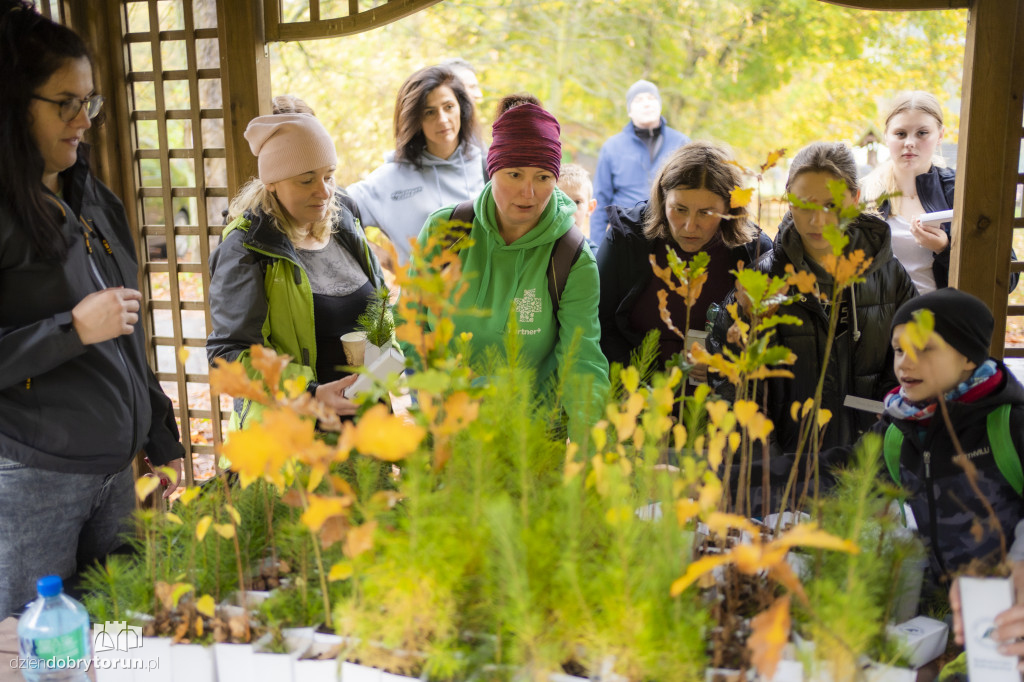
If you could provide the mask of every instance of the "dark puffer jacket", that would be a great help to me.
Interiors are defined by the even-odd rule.
[[[651,242],[643,233],[644,214],[649,202],[642,202],[631,208],[608,207],[609,226],[604,247],[598,252],[597,259],[600,276],[600,297],[599,316],[601,324],[601,348],[609,362],[628,364],[631,352],[638,347],[649,330],[637,329],[630,322],[634,304],[647,287],[654,275],[650,264]],[[759,231],[757,239],[730,249],[727,261],[709,266],[723,268],[727,271],[735,269],[739,260],[746,266],[772,249],[771,239]]]
[[[831,411],[832,418],[825,431],[824,447],[850,444],[876,421],[874,414],[843,407],[844,396],[852,395],[879,401],[895,385],[890,334],[890,323],[898,308],[917,294],[909,276],[892,254],[889,227],[875,215],[861,214],[845,232],[850,239],[848,253],[861,248],[872,261],[863,282],[843,292],[851,309],[847,332],[837,338],[831,352],[822,395],[823,407]],[[776,444],[785,452],[795,452],[800,431],[789,415],[792,403],[813,397],[824,361],[829,319],[822,305],[814,297],[804,296],[779,312],[800,318],[802,325],[786,324],[778,326],[774,342],[791,350],[798,358],[790,368],[794,379],[775,378],[764,381],[769,416],[774,423]],[[773,276],[785,277],[785,266],[792,264],[797,271],[810,271],[799,235],[790,214],[786,213],[777,235],[774,251],[759,260],[754,267]],[[733,320],[723,309],[706,344],[711,353],[721,352]],[[719,383],[717,387],[728,397],[727,386]],[[736,300],[734,292],[726,299],[726,305]]]
[[[908,492],[907,502],[912,510],[921,535],[930,545],[931,570],[936,578],[955,572],[973,558],[998,557],[999,535],[987,525],[988,512],[971,486],[962,467],[954,462],[955,447],[942,417],[933,418],[921,431],[919,422],[895,419],[887,414],[871,429],[882,437],[890,424],[895,424],[904,435],[900,456],[900,483]],[[1024,517],[1024,499],[1013,489],[997,466],[989,441],[986,419],[995,408],[1003,404],[1011,404],[1010,433],[1018,458],[1024,451],[1024,388],[1002,363],[997,363],[1003,374],[1003,382],[993,393],[973,403],[951,401],[947,403],[951,422],[964,452],[978,470],[977,487],[992,506],[1009,548],[1013,541],[1015,525]],[[975,520],[981,521],[981,535],[977,538],[971,533]]]
[[[122,470],[142,448],[155,464],[165,464],[183,455],[172,406],[146,361],[144,324],[136,324],[132,334],[84,346],[73,328],[71,310],[86,296],[109,287],[139,288],[134,243],[121,201],[89,172],[86,146],[80,145],[77,163],[62,173],[63,198],[47,195],[62,218],[61,230],[69,248],[64,262],[40,259],[32,246],[28,231],[0,210],[0,456],[31,467],[66,473],[112,474]]]

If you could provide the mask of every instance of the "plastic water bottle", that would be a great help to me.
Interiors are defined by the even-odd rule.
[[[37,579],[38,598],[30,604],[18,622],[19,651],[21,672],[27,682],[88,682],[87,669],[91,659],[90,625],[89,616],[83,605],[76,600],[64,594],[62,580],[58,575],[50,575]]]

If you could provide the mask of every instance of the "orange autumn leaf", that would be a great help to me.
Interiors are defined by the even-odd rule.
[[[764,164],[760,166],[761,173],[763,173],[776,165],[779,160],[785,156],[786,148],[780,148],[769,153]]]
[[[736,416],[738,423],[742,426],[746,427],[750,422],[754,415],[758,413],[758,403],[746,400],[738,400],[733,405],[733,411]]]
[[[659,305],[659,313],[662,321],[664,322],[668,329],[675,333],[678,337],[685,340],[685,333],[681,332],[673,323],[667,306],[668,292],[663,289],[658,289],[657,294]]]
[[[214,362],[209,373],[210,386],[213,393],[228,395],[237,398],[249,399],[264,404],[268,402],[269,398],[261,383],[249,377],[244,366],[239,362],[226,362],[221,358],[217,358]]]
[[[751,652],[751,661],[758,672],[765,679],[772,679],[782,655],[782,651],[789,639],[791,626],[790,611],[790,598],[788,594],[778,598],[768,610],[754,617],[751,621],[751,633],[746,644]]]
[[[689,290],[686,282],[680,282],[677,284],[676,279],[671,269],[667,267],[661,268],[658,264],[654,255],[652,253],[649,257],[653,273],[659,279],[672,291],[685,299]]]
[[[832,254],[826,255],[822,260],[822,267],[832,276],[837,288],[843,288],[854,282],[858,281],[871,264],[873,259],[866,257],[863,250],[858,249],[847,255],[836,256]]]
[[[816,277],[809,271],[802,270],[797,272],[792,264],[787,264],[785,268],[787,285],[796,286],[800,293],[814,295],[817,287]]]
[[[343,550],[345,555],[349,558],[354,558],[372,549],[374,544],[373,537],[377,527],[377,521],[370,521],[358,526],[352,527],[349,531],[345,539]]]
[[[674,597],[678,596],[703,575],[711,571],[718,566],[731,562],[730,556],[723,554],[712,555],[704,556],[694,561],[688,566],[685,574],[673,582],[670,587],[670,595]]]
[[[426,434],[426,430],[397,416],[391,415],[385,405],[377,404],[364,413],[357,423],[349,422],[345,424],[345,431],[354,431],[352,444],[361,453],[385,461],[393,462],[402,460],[414,452],[422,441]]]
[[[250,363],[254,369],[261,373],[265,384],[270,391],[276,392],[280,384],[281,376],[291,359],[288,355],[278,355],[274,350],[258,345],[252,345],[250,349]]]

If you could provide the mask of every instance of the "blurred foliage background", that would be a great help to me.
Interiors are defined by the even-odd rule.
[[[746,166],[759,164],[771,148],[788,147],[791,152],[816,139],[834,139],[857,143],[870,129],[881,129],[884,104],[897,90],[922,89],[938,94],[947,111],[947,142],[956,142],[967,11],[885,12],[845,9],[814,0],[446,0],[407,18],[364,34],[339,39],[273,44],[271,53],[273,94],[291,93],[307,99],[335,136],[340,156],[339,184],[351,184],[376,167],[393,144],[393,111],[397,88],[414,70],[458,55],[475,65],[486,98],[480,111],[486,142],[495,104],[502,95],[518,91],[533,92],[561,120],[566,156],[592,169],[602,142],[626,124],[625,91],[638,78],[650,79],[661,88],[664,114],[670,125],[694,137],[727,143]],[[300,0],[284,0],[285,19],[302,20],[309,4]]]

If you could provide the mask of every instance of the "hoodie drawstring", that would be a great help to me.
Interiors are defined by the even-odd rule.
[[[854,342],[858,342],[861,335],[859,328],[859,323],[857,315],[857,307],[856,302],[855,287],[851,285],[850,289],[852,302],[851,309],[853,324],[853,328],[852,339]]]

